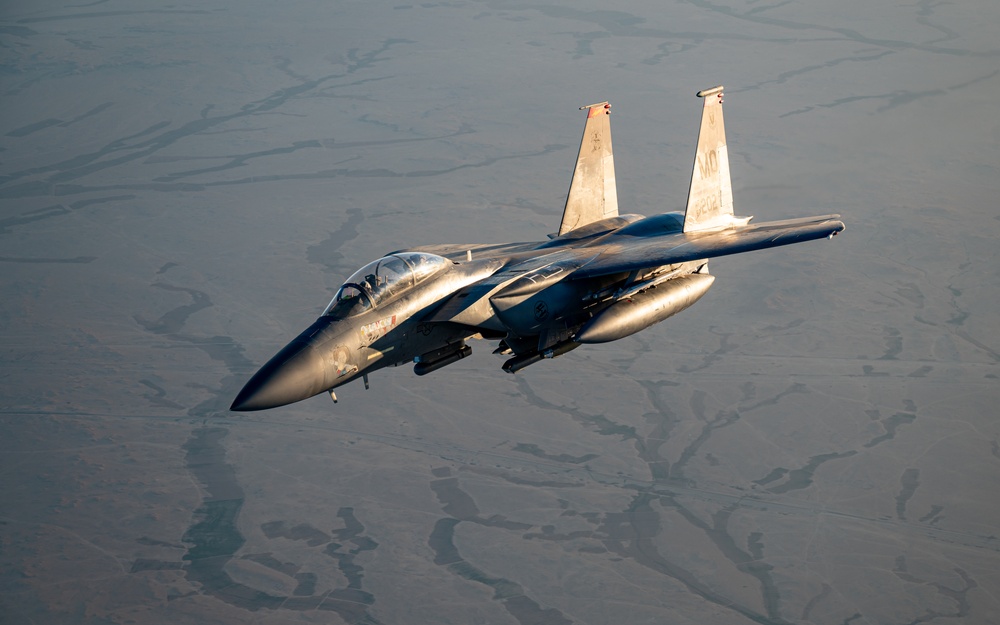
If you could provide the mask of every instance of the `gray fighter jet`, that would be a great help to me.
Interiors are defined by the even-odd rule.
[[[268,410],[327,392],[336,401],[335,388],[361,377],[368,389],[368,374],[384,367],[413,362],[416,375],[426,375],[470,355],[468,339],[499,340],[497,353],[509,356],[502,368],[511,374],[544,359],[556,357],[582,345],[623,339],[698,302],[715,280],[707,269],[710,258],[835,236],[845,228],[837,214],[749,225],[750,217],[735,217],[720,87],[699,91],[703,112],[686,210],[649,216],[619,213],[607,101],[585,107],[587,120],[560,227],[546,242],[425,246],[393,252],[362,267],[348,278],[319,318],[264,365],[247,383],[232,403],[232,411]]]

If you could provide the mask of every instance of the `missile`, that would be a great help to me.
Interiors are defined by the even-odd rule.
[[[532,364],[539,362],[545,358],[539,351],[534,351],[529,353],[508,359],[502,366],[503,371],[512,374]]]
[[[518,355],[506,361],[502,367],[505,372],[512,374],[532,364],[539,362],[544,359],[551,359],[564,354],[578,347],[581,344],[572,340],[567,340],[542,350],[538,350]]]
[[[697,302],[707,291],[714,281],[714,276],[707,274],[688,274],[654,286],[629,297],[618,301],[597,314],[580,328],[573,340],[580,343],[600,343],[612,341],[628,336],[669,317]]]

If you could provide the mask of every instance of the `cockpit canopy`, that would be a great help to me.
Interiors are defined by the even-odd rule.
[[[385,303],[451,264],[449,260],[433,254],[418,252],[403,252],[389,255],[366,265],[354,273],[339,290],[322,315],[342,318],[356,315]]]

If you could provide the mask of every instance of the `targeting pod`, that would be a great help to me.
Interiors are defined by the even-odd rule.
[[[414,373],[420,377],[446,366],[454,363],[470,355],[472,350],[471,347],[462,343],[457,343],[445,347],[422,355],[415,358]]]

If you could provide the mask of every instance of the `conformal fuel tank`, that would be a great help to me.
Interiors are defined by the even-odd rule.
[[[714,276],[707,274],[688,274],[657,285],[630,297],[616,302],[596,315],[581,327],[574,340],[580,343],[600,343],[612,341],[628,336],[669,317],[697,302],[707,291],[714,281]]]

